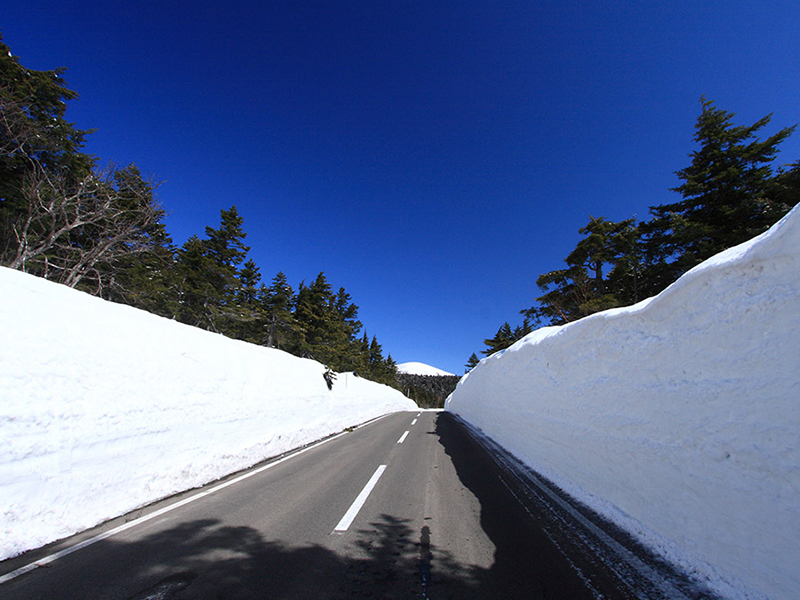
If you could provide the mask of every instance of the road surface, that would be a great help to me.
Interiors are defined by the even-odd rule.
[[[47,563],[0,583],[2,599],[125,600],[301,598],[563,599],[699,597],[681,594],[679,585],[654,583],[634,565],[639,558],[613,552],[600,556],[594,552],[603,542],[593,523],[570,523],[571,507],[534,490],[493,456],[466,427],[447,412],[395,413],[283,458],[260,465],[250,471],[163,502],[71,539],[0,564],[0,575],[15,572],[38,561]],[[49,562],[46,557],[82,542],[87,545]]]

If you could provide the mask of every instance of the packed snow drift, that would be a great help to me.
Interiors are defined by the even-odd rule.
[[[37,547],[177,492],[198,486],[273,456],[389,412],[418,409],[414,403],[395,390],[348,374],[339,374],[330,392],[323,378],[324,365],[282,352],[237,341],[100,299],[17,271],[0,268],[0,541],[0,559]]]
[[[399,372],[413,375],[434,376],[453,376],[454,374],[445,371],[424,363],[418,362],[407,362],[396,365]]]
[[[800,211],[794,210],[765,234],[718,255],[693,269],[660,295],[628,308],[606,311],[561,327],[547,327],[533,332],[508,349],[484,359],[460,383],[445,408],[460,415],[575,496],[624,527],[729,598],[795,599],[800,587]]]

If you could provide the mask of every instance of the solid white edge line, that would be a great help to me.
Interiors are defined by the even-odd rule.
[[[347,531],[360,510],[363,506],[372,490],[375,486],[385,469],[387,465],[380,465],[339,522],[334,529],[334,532],[343,532]]]
[[[397,444],[402,444],[409,433],[409,431],[405,431],[402,435],[397,442]]]
[[[202,498],[269,469],[290,459],[344,435],[349,432],[343,431],[338,434],[312,444],[300,450],[268,464],[248,472],[229,481],[220,484],[208,490],[202,491],[185,499],[97,535],[28,564],[4,575],[0,576],[0,584],[4,583],[29,572],[39,567],[53,562],[58,559],[138,525]],[[357,428],[381,419],[389,414],[387,414],[362,424]]]

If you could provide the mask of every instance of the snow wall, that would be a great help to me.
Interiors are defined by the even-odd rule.
[[[713,257],[689,272],[661,294],[631,307],[603,312],[564,326],[538,329],[508,349],[488,357],[463,378],[444,407],[473,424],[565,490],[630,531],[653,548],[729,598],[795,599],[800,587],[800,212],[796,209],[762,236]]]
[[[418,406],[394,389],[347,374],[339,374],[331,392],[323,379],[324,365],[284,353],[234,340],[100,299],[14,270],[0,269],[0,560],[37,547],[177,492],[196,487],[279,454],[391,411],[416,410]]]

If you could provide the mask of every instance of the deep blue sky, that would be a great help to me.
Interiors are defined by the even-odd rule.
[[[267,282],[282,269],[294,287],[324,271],[334,287],[344,286],[359,306],[361,320],[398,362],[420,361],[460,374],[470,353],[479,351],[504,321],[519,324],[518,310],[529,307],[540,293],[534,282],[539,274],[560,267],[590,216],[646,218],[648,206],[677,200],[675,171],[687,165],[702,93],[745,125],[774,112],[767,134],[800,121],[800,1],[678,0],[643,2],[482,1],[237,1],[43,2],[7,2],[0,13],[2,36],[24,65],[38,70],[67,66],[66,81],[82,97],[71,105],[67,115],[82,128],[97,128],[86,147],[104,162],[133,163],[160,182],[159,197],[170,214],[166,224],[176,243],[219,223],[219,210],[236,204],[245,221],[251,253]],[[777,165],[800,159],[800,132],[784,144]]]

